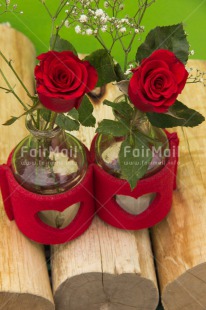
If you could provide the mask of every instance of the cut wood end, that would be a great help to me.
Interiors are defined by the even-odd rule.
[[[206,308],[206,263],[203,263],[193,268],[188,270],[172,282],[165,286],[162,296],[162,302],[165,310],[187,310],[189,309],[202,310]]]
[[[87,309],[94,310],[100,309],[103,310],[112,309],[117,310],[140,309],[156,309],[158,302],[158,290],[152,281],[135,274],[125,274],[117,275],[97,273],[87,273],[71,278],[62,283],[56,292],[55,297],[56,310],[68,310],[68,306],[70,310],[83,310]]]
[[[0,292],[0,306],[2,309],[11,310],[18,310],[16,309],[26,310],[30,309],[35,310],[41,310],[39,309],[46,310],[54,310],[55,308],[54,304],[46,299],[39,296],[32,295],[27,293],[21,294],[18,293]]]

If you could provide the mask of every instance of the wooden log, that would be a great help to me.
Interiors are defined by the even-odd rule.
[[[178,170],[178,176],[177,189],[174,193],[173,198],[173,207],[168,217],[162,222],[152,229],[153,245],[155,253],[157,265],[158,275],[162,296],[163,305],[166,310],[199,310],[206,309],[206,204],[206,180],[205,178],[206,166],[205,158],[206,154],[206,141],[205,136],[206,128],[206,124],[204,123],[196,128],[190,128],[184,129],[184,134],[180,127],[177,129],[180,139],[180,158]],[[180,98],[186,105],[199,111],[206,117],[206,110],[205,106],[206,98],[206,91],[202,84],[188,84]],[[206,70],[206,61],[190,61],[189,66],[204,71]]]
[[[158,292],[149,235],[147,230],[137,232],[118,230],[102,222],[99,218],[95,218],[90,228],[81,236],[77,239],[67,244],[52,247],[52,277],[56,308],[58,310],[64,310],[68,309],[73,310],[95,310],[99,309],[104,310],[110,309],[119,310],[134,309],[149,310],[156,309],[158,301]],[[111,109],[99,103],[94,103],[95,110],[94,113],[98,122],[103,118],[112,118]],[[89,147],[95,131],[93,128],[84,129],[80,131],[79,138]],[[107,99],[112,100],[119,94],[112,84],[108,85],[104,95]]]
[[[10,222],[6,217],[1,198],[0,205],[0,225],[1,229],[0,248],[0,309],[13,310],[26,310],[30,309],[37,310],[50,310],[54,309],[54,305],[49,280],[43,246],[35,243],[26,238],[17,228],[14,221]],[[8,59],[12,59],[15,68],[30,91],[33,91],[33,70],[35,62],[35,54],[34,47],[28,39],[20,33],[8,27],[0,25],[0,39],[2,51]],[[28,134],[25,128],[24,119],[21,119],[11,126],[0,126],[0,164],[5,163],[10,152],[20,140]],[[23,110],[19,108],[20,103],[16,100],[12,94],[7,94],[2,90],[0,90],[0,109],[1,113],[0,119],[2,124],[12,115],[19,116]],[[11,84],[23,102],[28,103],[29,99],[9,68],[0,56],[0,67]],[[0,86],[6,87],[1,75],[0,77]]]

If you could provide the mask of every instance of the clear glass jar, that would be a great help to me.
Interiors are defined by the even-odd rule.
[[[32,192],[44,195],[62,193],[73,187],[79,183],[85,175],[87,168],[87,159],[85,149],[82,143],[73,136],[65,132],[61,128],[57,127],[51,130],[37,130],[34,125],[31,118],[27,116],[26,126],[30,133],[30,134],[17,145],[13,153],[11,166],[14,176],[21,186]]]
[[[136,115],[136,133],[138,136],[138,131],[147,136],[148,136],[150,149],[152,150],[152,160],[144,177],[148,177],[156,173],[166,164],[167,160],[167,156],[169,153],[169,143],[167,137],[165,133],[162,129],[154,127],[151,124],[148,120],[145,114],[140,113],[138,118]],[[99,134],[97,137],[95,147],[96,160],[97,164],[101,166],[104,170],[113,175],[120,178],[123,178],[120,167],[119,163],[118,156],[122,142],[124,141],[125,137],[114,137],[110,135]]]
[[[149,147],[152,152],[152,159],[150,163],[146,173],[143,178],[146,178],[153,175],[162,169],[166,163],[169,153],[169,144],[167,136],[163,130],[152,126],[147,117],[146,114],[136,109],[134,116],[132,120],[132,124],[134,131],[137,135],[140,134],[146,136],[149,142]],[[124,179],[124,176],[122,175],[118,157],[121,145],[125,138],[124,136],[120,137],[113,137],[112,135],[98,134],[95,144],[95,149],[96,163],[104,169],[108,173],[118,178]],[[128,196],[115,195],[116,201],[123,209],[132,214],[137,215],[141,213],[146,210],[156,195],[155,193],[150,193],[136,199]],[[116,101],[118,105],[118,102],[122,100],[122,96]]]

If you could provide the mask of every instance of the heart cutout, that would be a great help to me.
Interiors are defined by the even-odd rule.
[[[77,203],[72,205],[67,208],[63,211],[62,212],[53,210],[49,210],[43,211],[38,212],[38,215],[42,222],[43,222],[49,226],[60,229],[63,229],[69,225],[73,220],[76,216],[79,210],[80,206],[80,202]]]
[[[137,198],[137,199],[133,197],[124,195],[117,195],[116,194],[115,199],[119,206],[127,212],[133,215],[138,215],[142,213],[150,206],[151,202],[155,199],[156,195],[156,193],[148,193]]]

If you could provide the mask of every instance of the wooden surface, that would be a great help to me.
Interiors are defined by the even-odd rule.
[[[168,217],[162,222],[152,229],[152,235],[154,251],[156,258],[159,279],[163,302],[164,306],[166,310],[199,310],[206,309],[206,180],[205,176],[206,170],[206,122],[197,127],[184,129],[184,134],[180,127],[177,130],[181,141],[180,146],[180,159],[178,169],[178,178],[177,189],[173,195],[173,207]],[[201,84],[188,84],[180,98],[186,105],[199,111],[206,117],[206,88]],[[190,61],[189,65],[206,72],[206,61]]]
[[[52,263],[53,287],[56,304],[56,310],[108,310],[125,310],[134,309],[149,310],[155,309],[158,302],[158,293],[152,252],[148,230],[134,232],[122,231],[109,226],[96,218],[87,233],[67,244],[52,247]],[[205,153],[206,149],[206,142],[205,137],[206,125],[205,123],[194,129],[184,129],[184,134],[179,127],[178,132],[181,141],[180,148],[180,158],[177,189],[173,196],[173,207],[168,217],[152,229],[152,246],[154,251],[163,303],[166,310],[198,310],[206,309],[206,209],[205,205],[206,189],[205,173],[206,169]],[[2,202],[0,202],[0,221],[1,229],[0,252],[0,309],[13,310],[23,309],[46,310],[54,309],[52,296],[47,271],[43,247],[29,240],[18,231],[14,222],[8,222],[3,209]],[[9,58],[15,59],[15,66],[30,89],[32,89],[31,77],[33,76],[34,54],[33,47],[25,37],[11,29],[1,26],[0,31],[1,45]],[[10,127],[0,127],[0,163],[4,163],[11,149],[26,135],[23,119]],[[179,98],[187,105],[200,111],[206,116],[206,89],[200,84],[193,85],[189,84]],[[14,100],[12,95],[0,91],[1,107],[1,124],[12,115],[20,115],[19,103]],[[28,99],[4,63],[0,60],[0,66],[7,75],[11,84],[15,86],[25,103]],[[96,101],[95,105],[95,115],[99,121],[104,117],[111,118],[111,110]],[[94,129],[81,129],[79,137],[88,147],[94,134]],[[110,85],[106,90],[105,96],[111,101],[117,96],[116,88]],[[190,61],[190,65],[206,71],[206,62],[198,61]],[[0,86],[4,84],[0,78]]]
[[[10,222],[6,216],[3,207],[2,200],[0,197],[0,225],[1,229],[0,248],[0,309],[5,310],[50,310],[54,309],[53,301],[44,253],[43,246],[37,244],[24,237],[18,230],[14,221]],[[0,35],[1,49],[8,59],[12,59],[16,69],[31,92],[33,89],[33,71],[35,60],[35,54],[34,47],[26,37],[14,30],[0,25]],[[10,152],[19,141],[28,133],[25,128],[24,120],[23,119],[8,127],[0,125],[0,164],[5,163]],[[20,105],[11,94],[7,94],[2,90],[0,90],[0,121],[2,125],[12,115],[18,116],[21,112]],[[0,57],[0,67],[8,79],[12,86],[16,85],[15,90],[24,102],[28,102],[27,96],[18,83],[11,71]],[[5,86],[1,76],[0,78],[0,86]]]
[[[54,295],[57,310],[64,310],[68,309],[73,310],[99,310],[123,310],[136,309],[155,310],[158,302],[158,292],[149,235],[147,230],[137,232],[125,231],[114,228],[104,223],[96,217],[89,230],[77,239],[67,244],[52,247],[52,274]],[[94,104],[95,109],[94,113],[98,121],[104,118],[111,118],[111,108],[102,105],[102,101]],[[94,128],[82,128],[78,136],[85,144],[89,147],[95,131]],[[114,100],[118,93],[116,87],[111,84],[107,86],[104,97],[110,100]]]

